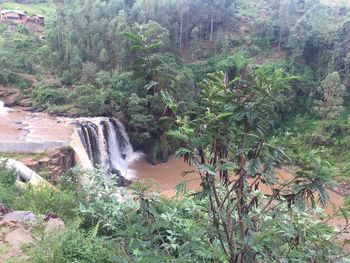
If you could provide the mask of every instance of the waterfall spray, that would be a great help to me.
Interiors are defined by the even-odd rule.
[[[100,117],[99,118],[79,119],[80,122],[79,126],[75,131],[72,137],[71,146],[74,150],[76,154],[76,163],[86,169],[91,169],[100,166],[105,170],[108,176],[118,176],[129,180],[135,177],[134,171],[129,168],[132,163],[140,157],[140,153],[134,152],[124,127],[118,120]]]
[[[9,110],[10,109],[4,106],[4,102],[2,101],[0,101],[0,115],[2,115],[6,114]]]

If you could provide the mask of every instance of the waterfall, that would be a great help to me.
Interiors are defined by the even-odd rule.
[[[0,101],[0,115],[2,115],[6,114],[9,110],[10,109],[4,106],[4,102],[2,101]]]
[[[99,117],[97,118],[83,118],[79,119],[79,123],[72,136],[71,147],[74,149],[76,157],[76,163],[86,169],[93,169],[94,167],[101,166],[105,170],[107,175],[111,176],[116,175],[122,178],[131,179],[134,177],[134,171],[128,168],[131,164],[140,157],[140,153],[134,152],[123,125],[119,121],[109,118]]]

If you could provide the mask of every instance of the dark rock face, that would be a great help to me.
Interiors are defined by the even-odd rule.
[[[62,173],[67,172],[74,167],[75,163],[74,152],[72,148],[68,147],[64,147],[57,149],[50,149],[48,152],[48,156],[40,159],[39,160],[28,157],[19,160],[31,169],[35,171],[35,170],[39,170],[43,167],[48,167],[50,172],[48,180],[53,184],[56,183],[58,178]]]
[[[2,216],[7,213],[11,212],[11,210],[7,208],[4,204],[0,203],[0,216]]]
[[[18,105],[17,101],[7,101],[9,102],[4,102],[4,106],[7,107],[14,107]]]
[[[56,183],[58,178],[62,173],[67,172],[72,168],[73,168],[75,164],[74,151],[72,148],[68,147],[62,147],[61,149],[51,151],[49,157],[49,162],[48,162],[51,172],[52,170],[51,176],[51,180],[49,180],[53,183]]]
[[[42,112],[44,111],[44,109],[33,106],[29,107],[28,106],[25,110],[33,113]]]
[[[125,178],[121,176],[119,177],[117,177],[117,186],[120,187],[127,187],[131,185],[132,183],[132,181]]]
[[[146,159],[148,163],[155,165],[166,162],[169,160],[170,153],[168,148],[160,142],[156,142],[150,149],[151,150],[147,152]]]

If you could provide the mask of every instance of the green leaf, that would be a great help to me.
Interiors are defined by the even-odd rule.
[[[190,141],[189,140],[188,136],[178,131],[170,131],[166,132],[166,135],[175,139],[179,141],[186,142]]]
[[[340,211],[346,222],[347,224],[348,222],[348,212],[345,210],[341,208],[340,207]]]
[[[150,50],[153,50],[158,49],[162,47],[163,47],[164,43],[163,45],[163,42],[159,41],[159,42],[154,43],[146,47]]]
[[[155,81],[151,81],[149,84],[145,85],[146,90],[151,90],[151,89],[156,87],[160,84],[159,83]]]
[[[225,118],[233,116],[233,113],[227,112],[225,113],[223,113],[217,116],[218,119],[225,119]]]
[[[221,165],[217,168],[221,171],[227,170],[229,171],[233,171],[237,169],[238,168],[236,164],[231,162],[227,162],[227,163]]]
[[[247,169],[247,173],[249,176],[253,176],[257,173],[259,172],[260,165],[260,161],[257,159],[252,159],[248,162]]]
[[[123,33],[124,35],[125,36],[130,40],[137,43],[142,43],[142,38],[136,34],[135,33],[126,31],[126,32]]]
[[[198,167],[196,167],[200,170],[199,171],[215,176],[216,174],[216,172],[214,166],[210,165],[198,165]]]
[[[176,195],[185,194],[187,191],[187,182],[182,182],[178,184],[177,184],[175,188],[176,190]]]
[[[184,148],[179,148],[175,153],[176,158],[183,157],[181,156],[187,155],[191,155],[193,154],[191,150]]]

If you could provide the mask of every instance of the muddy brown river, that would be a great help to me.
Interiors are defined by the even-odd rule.
[[[27,111],[20,107],[9,108],[5,108],[0,103],[0,152],[39,152],[47,150],[49,148],[69,145],[71,135],[74,129],[74,125],[72,125],[72,120],[67,118],[57,118],[49,116],[47,113],[34,113]]]
[[[171,159],[169,162],[154,166],[149,164],[144,160],[137,161],[131,168],[135,170],[137,175],[137,179],[144,181],[151,184],[153,189],[158,192],[169,197],[176,195],[176,185],[185,182],[188,190],[199,190],[201,181],[197,173],[192,173],[185,176],[181,174],[185,171],[191,171],[194,169],[188,165],[181,159]],[[333,211],[333,207],[338,208],[343,205],[343,197],[331,190],[329,190],[330,200],[326,210],[330,215]],[[277,173],[281,181],[288,181],[292,176],[294,169],[290,168],[282,168]],[[261,186],[261,190],[265,193],[271,193],[271,189],[266,186]]]
[[[34,113],[26,111],[22,107],[5,108],[0,104],[0,152],[39,152],[47,149],[51,147],[57,147],[69,145],[74,128],[75,119],[59,117],[53,117],[46,113]],[[169,162],[157,165],[150,165],[143,159],[137,161],[130,167],[136,176],[136,180],[148,181],[152,186],[153,190],[157,191],[167,196],[174,196],[176,191],[175,188],[179,183],[186,182],[187,190],[193,190],[200,189],[200,179],[197,173],[188,174],[183,178],[182,172],[194,170],[181,160],[170,159]],[[330,191],[331,202],[338,207],[342,205],[343,198],[334,192]],[[280,178],[290,178],[293,171],[285,168],[278,171]],[[269,192],[269,189],[261,189],[265,192]]]

